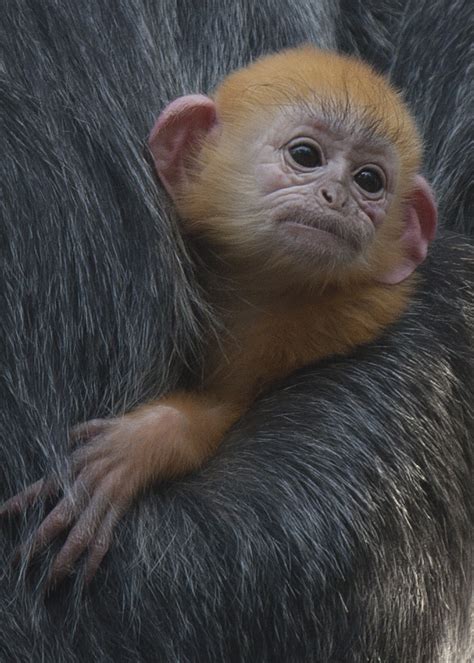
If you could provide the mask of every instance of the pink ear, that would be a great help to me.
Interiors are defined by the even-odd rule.
[[[416,175],[411,197],[404,214],[404,229],[401,240],[404,251],[404,257],[394,268],[379,278],[380,282],[388,284],[396,284],[407,278],[426,257],[429,243],[433,240],[436,231],[437,219],[437,207],[431,187],[422,176]]]
[[[189,149],[198,139],[207,134],[217,123],[216,107],[214,101],[203,95],[188,95],[178,98],[169,104],[159,116],[150,134],[148,142],[154,161],[157,173],[168,192],[174,197],[177,187],[185,176],[185,160],[189,153]]]

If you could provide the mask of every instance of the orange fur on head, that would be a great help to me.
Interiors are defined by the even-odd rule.
[[[232,259],[242,244],[242,253],[258,258],[260,247],[252,243],[252,225],[260,222],[254,174],[249,166],[247,152],[249,146],[275,118],[296,113],[301,109],[331,126],[337,126],[359,137],[362,144],[368,137],[392,144],[398,175],[388,220],[378,232],[376,240],[365,259],[346,271],[340,270],[331,275],[331,279],[342,284],[382,272],[399,260],[402,209],[411,192],[414,176],[419,170],[422,152],[421,142],[414,123],[399,95],[384,78],[364,63],[353,57],[322,51],[310,45],[261,58],[251,65],[229,75],[217,89],[214,96],[220,125],[202,144],[193,166],[193,182],[185,187],[177,199],[177,206],[181,217],[185,219],[184,229],[204,235],[218,246],[221,254]],[[283,263],[269,267],[285,270],[288,266]],[[227,218],[233,218],[233,224],[224,223]],[[316,282],[326,282],[327,274]]]

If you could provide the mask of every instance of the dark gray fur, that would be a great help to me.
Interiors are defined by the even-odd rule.
[[[336,24],[336,37],[338,50],[357,55],[368,61],[379,71],[385,72],[391,65],[396,47],[396,39],[399,35],[399,27],[405,9],[411,0],[339,0],[339,6]]]
[[[423,269],[420,290],[407,315],[378,342],[350,356],[306,369],[271,392],[237,427],[214,459],[194,477],[150,490],[118,528],[115,544],[88,592],[83,595],[80,573],[44,602],[40,589],[54,549],[43,554],[29,574],[8,564],[13,546],[38,524],[41,508],[23,520],[0,525],[0,663],[156,662],[177,663],[465,663],[472,546],[472,463],[474,376],[472,353],[474,291],[473,252],[466,238],[440,237]],[[409,98],[419,118],[428,117],[423,95],[411,91],[415,79],[434,104],[441,92],[461,83],[469,60],[460,53],[452,60],[450,46],[471,13],[467,3],[423,0],[414,12],[406,2],[325,3],[239,0],[48,3],[27,0],[3,4],[0,13],[0,399],[0,491],[5,498],[49,470],[64,472],[67,428],[77,421],[116,412],[176,384],[182,374],[199,373],[200,337],[213,324],[193,280],[192,267],[142,150],[148,131],[165,102],[184,92],[206,91],[231,69],[257,55],[306,40],[362,52],[384,70],[393,62],[393,78],[409,87]],[[454,131],[448,104],[438,103],[425,133],[437,136],[437,144],[428,143],[427,163],[436,180],[445,225],[468,230],[467,208],[442,181],[445,172],[456,185],[470,176],[468,145],[460,140],[470,111],[462,94],[453,110],[457,118]],[[421,49],[425,16],[435,16]],[[453,4],[459,13],[446,22],[443,17]]]
[[[397,52],[391,66],[391,72],[394,83],[405,91],[406,100],[414,108],[426,147],[426,173],[431,180],[439,198],[441,219],[449,219],[449,226],[457,231],[474,234],[474,41],[472,37],[474,20],[466,0],[437,3],[421,3],[410,0],[401,26]],[[417,27],[422,21],[424,26],[421,34]],[[415,68],[412,62],[419,62],[423,65]],[[439,76],[440,68],[444,75]]]

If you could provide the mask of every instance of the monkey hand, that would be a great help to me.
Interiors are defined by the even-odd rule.
[[[124,417],[107,420],[96,419],[77,426],[71,433],[72,439],[84,443],[73,452],[71,460],[72,483],[67,491],[37,529],[27,550],[30,559],[59,535],[69,530],[66,540],[52,564],[47,587],[55,586],[71,573],[79,557],[86,553],[85,572],[86,584],[91,580],[111,544],[114,527],[138,494],[156,478],[176,474],[185,463],[176,448],[183,439],[183,416],[177,408],[156,404],[141,408]],[[58,490],[58,484],[52,480],[42,479],[7,501],[0,509],[0,515],[20,514],[38,499],[54,495]]]

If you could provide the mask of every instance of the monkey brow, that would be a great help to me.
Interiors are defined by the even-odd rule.
[[[352,79],[340,80],[338,88],[334,93],[320,92],[311,86],[301,77],[286,89],[285,97],[291,105],[299,107],[310,116],[317,114],[317,119],[323,120],[331,127],[342,130],[353,135],[355,140],[365,146],[369,144],[376,149],[382,148],[388,144],[400,142],[403,132],[403,120],[400,114],[400,101],[395,96],[386,93],[383,88],[375,83],[368,96],[369,101],[364,104],[355,100],[359,95],[354,94],[358,88],[358,82]],[[280,94],[284,91],[279,89]]]
[[[301,78],[282,83],[259,83],[247,86],[244,92],[243,97],[253,111],[258,107],[260,113],[263,106],[272,111],[287,112],[291,114],[300,109],[307,117],[312,117],[327,124],[328,128],[342,131],[353,136],[355,147],[380,150],[393,143],[399,143],[402,137],[402,121],[397,110],[397,101],[382,92],[380,88],[374,87],[374,102],[364,105],[354,102],[352,91],[354,84],[342,81],[337,94],[320,93]]]
[[[399,141],[402,125],[398,122],[394,123],[394,119],[398,114],[390,113],[392,104],[379,104],[375,112],[373,106],[356,104],[350,97],[349,91],[344,97],[319,97],[317,101],[319,106],[318,110],[322,119],[336,129],[340,129],[353,136],[354,146],[362,148],[369,146],[377,150]],[[314,105],[307,103],[307,111],[314,113]]]

